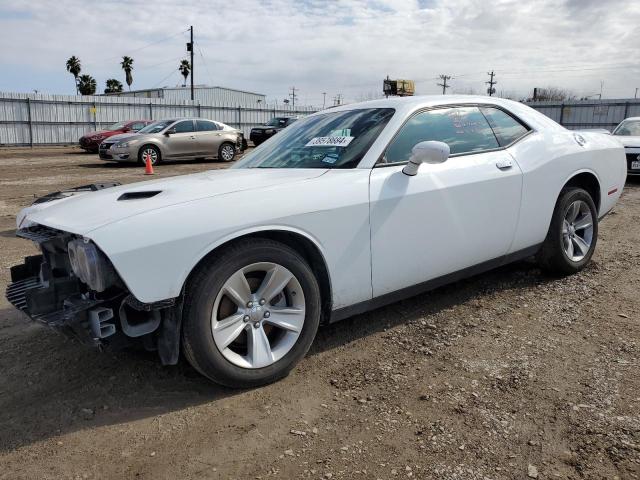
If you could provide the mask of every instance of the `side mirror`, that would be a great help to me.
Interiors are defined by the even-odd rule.
[[[175,128],[171,128],[165,131],[165,135],[168,136],[172,134],[175,134],[176,132]]]
[[[403,169],[403,173],[409,176],[415,176],[421,163],[425,163],[436,164],[445,162],[448,158],[450,154],[450,147],[446,143],[438,141],[424,141],[415,145],[412,149],[412,153],[408,163]]]

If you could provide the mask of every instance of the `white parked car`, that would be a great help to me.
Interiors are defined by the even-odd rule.
[[[612,135],[620,141],[624,145],[627,161],[627,175],[640,175],[640,117],[631,117],[624,120],[616,127],[612,133]]]
[[[137,341],[158,351],[163,364],[176,363],[180,347],[192,365],[211,380],[238,388],[268,383],[285,375],[307,352],[320,326],[525,257],[537,255],[543,269],[559,274],[577,273],[589,262],[596,244],[599,220],[614,207],[626,180],[624,148],[610,135],[570,132],[545,116],[519,103],[488,97],[434,96],[388,99],[343,106],[309,115],[257,148],[231,168],[122,186],[96,185],[49,195],[24,210],[18,218],[18,235],[37,242],[43,253],[12,269],[12,283],[8,288],[8,299],[35,320],[67,330],[97,346]]]

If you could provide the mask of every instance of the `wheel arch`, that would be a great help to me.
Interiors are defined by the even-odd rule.
[[[227,247],[241,240],[249,238],[262,238],[277,241],[290,247],[302,256],[307,262],[317,278],[321,295],[322,314],[321,323],[328,323],[332,308],[332,285],[329,270],[325,256],[318,242],[305,232],[295,229],[280,227],[268,227],[258,230],[240,232],[225,238],[211,247],[199,257],[182,282],[182,293],[197,270],[214,256],[220,253]]]
[[[582,188],[590,194],[594,202],[596,209],[599,215],[601,203],[601,183],[596,173],[590,170],[583,170],[576,172],[565,181],[561,190],[561,191],[569,187],[577,187]],[[558,199],[560,195],[560,192],[558,192]]]

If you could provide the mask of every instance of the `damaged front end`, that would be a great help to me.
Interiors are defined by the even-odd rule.
[[[11,281],[6,291],[6,296],[10,303],[34,320],[74,337],[87,344],[100,348],[120,348],[139,344],[148,350],[157,350],[163,364],[174,364],[178,362],[180,333],[181,304],[176,298],[150,304],[140,302],[131,294],[105,254],[90,239],[44,226],[33,224],[16,232],[17,236],[33,241],[41,251],[40,255],[26,257],[23,264],[11,267]]]

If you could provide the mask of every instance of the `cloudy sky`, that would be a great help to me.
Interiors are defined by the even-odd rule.
[[[270,100],[286,98],[292,85],[299,89],[299,103],[321,105],[325,91],[328,105],[338,92],[351,101],[379,95],[383,77],[415,79],[418,94],[440,93],[436,78],[440,74],[452,75],[450,93],[484,92],[488,70],[496,71],[497,91],[526,96],[534,86],[556,86],[570,89],[581,95],[598,94],[603,83],[604,98],[632,97],[640,82],[640,1],[634,0],[355,0],[349,1],[241,0],[231,1],[159,0],[0,0],[0,91],[74,93],[73,77],[65,71],[65,61],[73,54],[81,59],[83,72],[95,76],[101,91],[107,78],[125,79],[118,62],[123,54],[135,58],[133,89],[176,85],[182,82],[176,67],[184,57],[188,26],[193,24],[196,38],[195,83],[225,86],[268,94]]]

